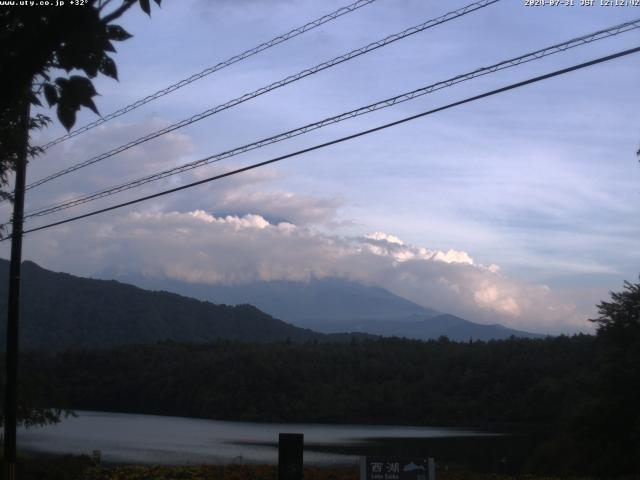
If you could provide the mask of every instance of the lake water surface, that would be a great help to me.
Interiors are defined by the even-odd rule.
[[[304,464],[356,464],[359,455],[376,453],[381,447],[385,451],[392,449],[419,449],[422,442],[437,439],[487,438],[490,434],[458,429],[424,427],[258,423],[219,421],[178,417],[77,411],[77,417],[69,417],[54,425],[18,430],[18,443],[21,449],[51,453],[91,454],[92,450],[101,450],[103,461],[121,463],[188,464],[277,463],[277,441],[279,433],[303,433],[305,443]]]

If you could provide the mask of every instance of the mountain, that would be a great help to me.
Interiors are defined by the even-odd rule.
[[[344,321],[378,319],[394,319],[403,317],[420,316],[427,318],[439,314],[434,310],[425,308],[379,287],[364,285],[356,282],[338,278],[311,279],[307,282],[281,281],[257,282],[239,285],[214,285],[182,282],[177,280],[146,277],[138,275],[115,276],[118,280],[151,290],[164,290],[215,303],[232,304],[251,304],[277,318],[287,319],[293,323],[306,323],[318,320]],[[106,273],[101,275],[104,278],[115,278]]]
[[[55,273],[40,267],[33,262],[25,261],[22,270],[23,276],[20,333],[21,347],[25,349],[55,349],[109,347],[117,345],[151,343],[166,340],[190,342],[205,342],[217,339],[227,339],[262,342],[281,341],[333,340],[346,342],[351,336],[328,336],[297,327],[278,320],[250,305],[226,306],[209,303],[167,292],[152,292],[115,281],[87,279],[63,273]],[[7,282],[0,280],[0,310],[6,312]],[[8,279],[8,261],[0,259],[0,279]],[[1,318],[0,329],[6,330],[6,313]],[[4,347],[5,336],[0,334],[0,346]]]
[[[479,324],[454,316],[423,307],[379,287],[366,285],[340,278],[313,278],[306,282],[281,281],[257,282],[235,286],[188,283],[170,279],[153,278],[136,275],[119,276],[124,281],[152,290],[165,290],[216,303],[233,304],[251,304],[263,311],[294,325],[328,334],[342,332],[360,332],[375,335],[404,337],[425,340],[445,336],[457,341],[503,339],[513,336],[535,338],[541,335],[510,329],[498,324],[489,325]],[[102,276],[111,276],[107,272]]]
[[[378,287],[373,287],[342,279],[314,279],[308,282],[264,282],[240,286],[215,286],[146,280],[147,284],[138,286],[172,291],[151,291],[113,280],[95,280],[47,270],[26,260],[23,264],[23,279],[20,335],[22,348],[56,350],[72,348],[100,348],[126,344],[141,344],[169,340],[181,342],[206,342],[218,339],[264,342],[285,341],[349,341],[353,336],[364,337],[375,335],[430,339],[444,335],[453,340],[466,341],[471,338],[482,340],[507,338],[512,336],[531,337],[535,335],[509,329],[499,325],[480,325],[452,315],[442,314],[420,306]],[[0,281],[0,309],[6,313],[7,282]],[[8,278],[8,261],[0,259],[0,278]],[[4,330],[7,317],[2,314],[0,328]],[[0,335],[0,348],[4,345],[4,335]],[[139,278],[136,283],[145,283]]]
[[[450,314],[441,314],[426,318],[419,316],[382,320],[335,322],[323,322],[318,320],[307,322],[293,323],[299,326],[323,333],[346,332],[365,332],[369,334],[383,336],[396,336],[423,340],[436,339],[443,336],[455,341],[481,340],[485,341],[490,340],[506,339],[511,337],[532,338],[541,338],[545,336],[512,329],[497,324],[487,325],[475,323]]]

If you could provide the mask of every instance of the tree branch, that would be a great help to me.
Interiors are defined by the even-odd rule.
[[[127,10],[131,8],[136,1],[137,0],[124,0],[122,5],[118,8],[112,12],[101,19],[103,23],[107,24],[118,18],[124,14]]]
[[[98,11],[100,12],[108,5],[113,1],[111,0],[100,0],[99,3],[98,7]]]

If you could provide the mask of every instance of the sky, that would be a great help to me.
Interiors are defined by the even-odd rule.
[[[102,276],[104,272],[136,273],[194,282],[240,284],[247,282],[337,276],[384,287],[419,304],[476,321],[553,334],[591,331],[596,304],[640,273],[640,167],[635,153],[640,146],[640,53],[464,105],[251,171],[126,208],[26,235],[23,256],[47,268],[85,276]],[[488,65],[640,17],[640,7],[572,6],[526,6],[524,0],[504,0],[308,77],[27,192],[27,211],[42,207],[214,154]],[[29,164],[28,183],[315,65],[471,3],[457,0],[377,0],[372,4],[200,80],[128,114],[52,148]],[[148,17],[134,8],[119,23],[135,36],[117,45],[118,82],[105,78],[95,79],[99,112],[107,113],[347,4],[332,0],[167,0]],[[538,75],[640,45],[639,29],[438,91],[428,95],[89,204],[26,223],[31,228],[326,142]],[[59,123],[31,137],[39,145],[64,133]],[[96,119],[90,111],[80,113],[76,127]],[[0,208],[3,219],[11,216],[6,202]],[[0,255],[8,259],[8,244],[2,243]]]

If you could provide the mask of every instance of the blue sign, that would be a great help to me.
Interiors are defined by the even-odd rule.
[[[435,480],[435,471],[433,459],[415,458],[402,458],[362,457],[361,462],[361,480]]]

